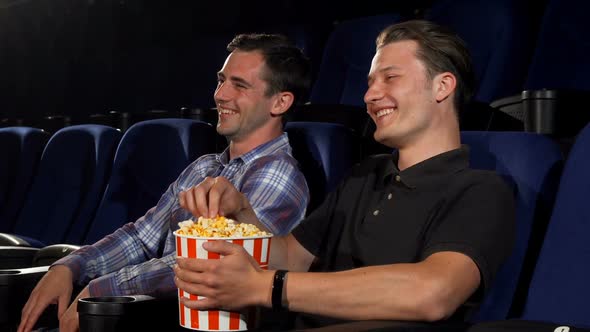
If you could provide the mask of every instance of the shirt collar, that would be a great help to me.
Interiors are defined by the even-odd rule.
[[[287,134],[283,132],[283,134],[272,140],[260,145],[244,154],[233,159],[236,160],[241,160],[245,165],[261,157],[275,153],[278,150],[286,150],[290,155],[291,151]],[[217,159],[222,165],[226,166],[230,162],[229,157],[229,145],[221,154],[217,155]]]
[[[425,160],[410,167],[400,172],[397,164],[399,156],[397,151],[393,152],[392,162],[392,166],[384,175],[383,180],[385,184],[397,181],[410,188],[415,188],[427,184],[440,177],[450,175],[469,167],[469,147],[463,144],[460,148],[445,152]]]

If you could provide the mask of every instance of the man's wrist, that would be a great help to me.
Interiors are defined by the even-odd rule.
[[[62,279],[63,278],[68,278],[73,281],[73,275],[72,271],[67,265],[61,264],[54,264],[49,267],[48,271],[54,271],[51,273],[59,273]]]
[[[240,197],[239,201],[240,201],[239,205],[237,209],[233,214],[236,220],[242,222],[243,218],[247,220],[248,216],[247,214],[249,205],[248,202],[247,198],[243,193],[239,193]]]
[[[272,306],[272,288],[274,275],[275,271],[262,270],[260,274],[260,281],[258,291],[256,291],[257,298],[255,301],[255,305],[271,308]]]

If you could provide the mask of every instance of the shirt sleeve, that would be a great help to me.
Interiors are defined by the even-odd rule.
[[[174,274],[172,267],[176,262],[176,254],[174,251],[161,258],[153,258],[140,264],[127,266],[115,272],[110,273],[92,280],[89,284],[89,291],[91,296],[109,296],[114,295],[118,296],[125,295],[142,294],[156,296],[167,294],[177,289],[174,280]]]
[[[294,229],[291,233],[302,246],[316,257],[322,256],[321,252],[326,247],[330,247],[334,244],[333,238],[328,238],[331,233],[334,237],[341,232],[335,229],[341,226],[339,220],[334,221],[332,217],[332,213],[337,200],[337,192],[331,192],[326,198],[318,208],[317,208]]]
[[[281,157],[281,158],[267,156],[258,159],[247,169],[243,176],[245,181],[239,190],[245,194],[262,224],[272,233],[276,235],[286,235],[303,219],[309,199],[309,190],[306,182],[294,159]]]
[[[464,189],[447,207],[444,211],[440,211],[440,218],[432,225],[432,229],[427,236],[421,258],[424,259],[434,253],[444,251],[453,251],[462,253],[470,257],[479,268],[482,278],[482,284],[484,291],[489,288],[493,278],[503,261],[507,258],[511,251],[515,235],[515,211],[513,194],[499,176],[490,176]]]
[[[98,277],[106,275],[130,265],[138,264],[157,257],[162,253],[169,227],[169,219],[171,211],[178,204],[171,185],[155,207],[151,208],[148,212],[134,223],[128,223],[92,245],[85,246],[71,254],[57,261],[54,265],[64,264],[71,269],[74,277],[74,281],[80,284],[85,284]],[[113,281],[113,289],[116,283]],[[117,292],[111,295],[118,295]]]
[[[184,170],[176,181],[172,183],[160,199],[156,206],[148,210],[146,214],[133,223],[129,223],[92,245],[85,246],[71,254],[57,261],[53,265],[65,265],[72,270],[74,281],[81,285],[89,283],[89,288],[92,296],[101,295],[153,294],[161,290],[166,290],[170,283],[174,283],[171,267],[174,263],[174,249],[170,227],[171,217],[174,212],[179,210],[177,194],[180,190],[199,183],[203,178],[202,174],[206,173],[211,164],[209,159],[199,163],[203,158],[212,159],[211,155],[207,155],[200,158]]]
[[[367,173],[372,172],[374,164],[357,164],[350,170],[350,174],[345,179],[341,180],[337,187],[332,192],[328,193],[320,205],[305,218],[291,233],[295,238],[305,249],[319,259],[331,257],[337,249],[347,219],[344,215],[352,213],[354,206],[358,200],[359,191]]]

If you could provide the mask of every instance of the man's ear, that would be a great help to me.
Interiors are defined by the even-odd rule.
[[[435,98],[437,102],[441,102],[448,98],[451,94],[455,91],[457,82],[455,75],[449,72],[444,72],[437,75],[434,80]]]
[[[294,101],[294,95],[290,92],[278,92],[273,98],[273,104],[271,110],[271,114],[274,116],[282,115],[284,113],[290,108]]]

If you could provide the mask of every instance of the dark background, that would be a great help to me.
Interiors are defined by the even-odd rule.
[[[69,115],[74,123],[85,123],[90,114],[112,111],[138,113],[154,110],[178,110],[182,107],[195,108],[213,107],[212,95],[215,85],[215,72],[221,67],[226,55],[225,46],[237,32],[282,32],[294,39],[311,58],[316,72],[321,59],[324,44],[334,25],[343,20],[395,11],[418,17],[421,11],[434,1],[359,1],[346,4],[308,0],[298,1],[283,0],[267,1],[124,0],[0,0],[0,118],[4,125],[29,124],[42,117],[57,115]],[[531,10],[541,17],[545,1],[524,1],[529,2]]]

